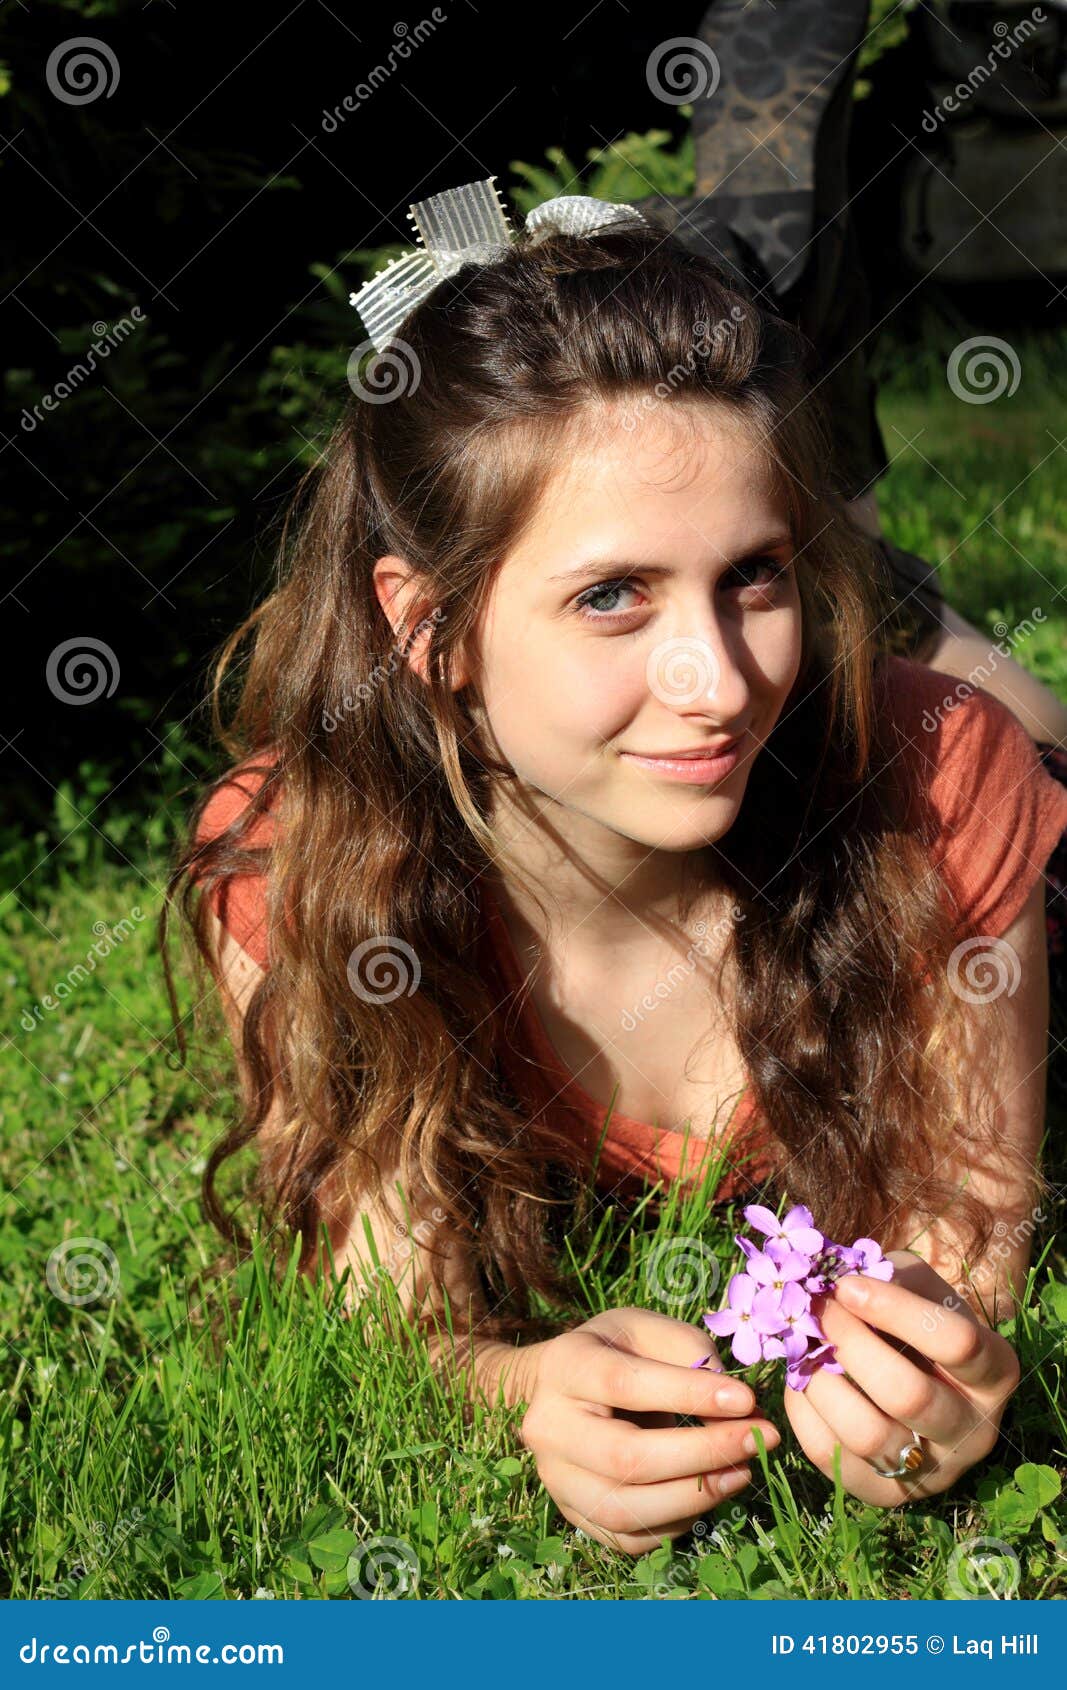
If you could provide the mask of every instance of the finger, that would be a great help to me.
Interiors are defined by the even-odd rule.
[[[804,1399],[819,1416],[842,1447],[868,1463],[875,1462],[886,1469],[899,1466],[901,1450],[913,1441],[911,1428],[884,1412],[853,1384],[840,1376],[820,1370],[814,1374],[803,1394]]]
[[[882,1282],[861,1274],[847,1274],[836,1283],[835,1301],[868,1323],[908,1343],[962,1385],[976,1389],[995,1389],[1010,1370],[1011,1349],[999,1336],[978,1321],[957,1297],[950,1308],[943,1299],[934,1303],[916,1291],[894,1281]],[[940,1278],[927,1268],[932,1279],[941,1286]],[[917,1269],[911,1283],[922,1282]]]
[[[624,1420],[590,1415],[589,1438],[581,1444],[585,1468],[617,1483],[647,1485],[689,1476],[694,1477],[742,1463],[757,1454],[755,1431],[763,1437],[769,1451],[782,1441],[778,1429],[765,1419],[717,1420],[698,1426],[655,1430],[641,1429]],[[568,1446],[574,1448],[573,1435]]]
[[[654,1533],[609,1533],[576,1511],[571,1511],[564,1516],[590,1536],[623,1553],[635,1556],[642,1555],[661,1546],[664,1535],[673,1540],[694,1529],[694,1518],[690,1515],[676,1521],[665,1523]]]
[[[616,1485],[583,1469],[563,1464],[553,1471],[552,1493],[561,1505],[565,1503],[609,1532],[660,1535],[666,1530],[666,1522],[693,1521],[724,1498],[735,1494],[751,1481],[751,1470],[747,1467],[718,1472],[710,1480],[705,1476],[699,1489],[695,1477],[647,1485]]]
[[[883,1506],[892,1506],[917,1493],[924,1494],[920,1480],[908,1478],[889,1480],[881,1477],[864,1461],[847,1448],[808,1398],[812,1388],[813,1380],[803,1392],[789,1391],[789,1416],[795,1435],[811,1461],[828,1478],[834,1478],[835,1446],[841,1446],[840,1466],[842,1482],[847,1490],[861,1499]]]
[[[638,1308],[613,1309],[589,1322],[588,1328],[596,1331],[602,1320],[604,1334],[611,1343],[635,1353],[680,1366],[690,1366],[700,1361],[705,1364],[703,1370],[721,1369],[722,1365],[716,1345],[707,1329],[652,1310]]]
[[[828,1300],[819,1317],[827,1336],[835,1346],[836,1357],[859,1390],[899,1426],[943,1444],[955,1443],[972,1429],[976,1410],[954,1386],[930,1370],[918,1366],[886,1342],[860,1318]],[[895,1447],[911,1440],[906,1435]]]
[[[706,1369],[681,1366],[608,1346],[591,1332],[580,1350],[576,1350],[574,1364],[562,1389],[573,1398],[623,1409],[668,1412],[706,1417],[745,1415],[755,1411],[755,1395],[744,1382],[710,1374]]]

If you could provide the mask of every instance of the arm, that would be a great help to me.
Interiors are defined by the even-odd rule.
[[[1067,735],[1067,707],[1054,691],[1012,657],[1002,656],[999,666],[994,662],[992,673],[985,668],[990,656],[990,636],[964,619],[950,604],[943,603],[940,613],[942,627],[939,639],[924,661],[929,667],[973,683],[975,672],[986,675],[982,687],[1010,708],[1036,742],[1060,743]],[[846,505],[849,514],[862,530],[876,539],[885,538],[879,515],[876,488],[872,488]]]
[[[916,1252],[969,1303],[980,1320],[994,1325],[1012,1313],[1014,1295],[1025,1287],[1034,1231],[1039,1220],[1037,1168],[1046,1112],[1046,1071],[1050,1006],[1045,911],[1046,883],[1040,876],[1019,915],[997,944],[1009,948],[1018,960],[1019,980],[1017,991],[996,1001],[1005,1018],[1006,1061],[995,1113],[997,1158],[981,1165],[958,1160],[951,1169],[984,1202],[995,1218],[993,1238],[988,1252],[970,1273],[966,1272],[960,1243],[951,1227],[940,1225],[917,1233],[908,1217],[903,1216],[892,1243]]]
[[[993,1327],[1008,1316],[1026,1280],[1033,1233],[1041,1213],[1035,1205],[1037,1156],[1044,1128],[1049,998],[1043,875],[1003,940],[1018,956],[1020,979],[1015,993],[996,1002],[1006,1015],[1006,1063],[996,1110],[998,1148],[995,1163],[955,1165],[995,1216],[992,1246],[972,1274],[965,1274],[959,1240],[949,1226],[934,1226],[915,1236],[915,1225],[903,1214],[893,1242],[897,1275],[887,1284],[860,1274],[846,1276],[818,1313],[846,1375],[817,1374],[803,1393],[786,1391],[786,1410],[796,1435],[815,1465],[831,1477],[835,1444],[841,1444],[842,1481],[855,1495],[886,1506],[944,1490],[995,1445],[1003,1412],[1020,1379],[1019,1361],[1010,1344]],[[913,1430],[924,1439],[927,1457],[914,1478],[887,1480],[874,1474],[871,1458],[891,1468]]]
[[[388,1198],[374,1201],[369,1194],[353,1208],[351,1199],[341,1200],[338,1179],[319,1195],[339,1278],[349,1266],[352,1272],[345,1302],[350,1312],[377,1274],[386,1272],[395,1285],[404,1319],[413,1322],[417,1311],[443,1307],[433,1298],[429,1254],[431,1235],[438,1232],[437,1248],[445,1253],[444,1283],[454,1311],[470,1312],[471,1332],[466,1340],[457,1335],[456,1362],[474,1364],[463,1368],[465,1384],[494,1402],[499,1386],[509,1407],[528,1400],[533,1390],[537,1360],[544,1344],[517,1346],[477,1338],[478,1325],[488,1312],[463,1244],[451,1233],[439,1232],[438,1215],[427,1205],[404,1208],[394,1186],[395,1168],[383,1176]],[[265,973],[212,914],[209,919],[209,936],[222,1005],[231,1036],[242,1086],[248,1094],[248,1077],[241,1053],[243,1017]],[[259,1129],[261,1154],[269,1161],[282,1136],[283,1123],[276,1100]],[[442,1320],[439,1338],[430,1333],[428,1346],[432,1359],[439,1360],[448,1336]],[[367,1231],[369,1227],[380,1266],[376,1267]],[[324,1272],[330,1277],[329,1260],[324,1257]]]

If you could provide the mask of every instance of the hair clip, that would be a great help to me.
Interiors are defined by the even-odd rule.
[[[406,316],[441,282],[467,263],[488,263],[500,257],[515,237],[493,177],[449,189],[409,207],[408,217],[414,223],[420,244],[415,250],[389,261],[385,267],[350,295],[350,304],[357,310],[377,353],[383,351]],[[583,195],[562,195],[544,202],[527,213],[524,224],[526,232],[587,234],[616,223],[648,221],[636,208]]]

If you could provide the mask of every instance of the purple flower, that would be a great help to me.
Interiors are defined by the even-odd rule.
[[[834,1359],[834,1346],[827,1341],[815,1348],[809,1349],[801,1356],[787,1365],[786,1385],[795,1390],[805,1390],[816,1370],[821,1367],[829,1372],[844,1373],[843,1366]],[[828,1350],[830,1354],[829,1359],[822,1359]]]
[[[703,1317],[706,1327],[717,1336],[731,1336],[733,1356],[746,1367],[762,1359],[783,1359],[786,1363],[786,1384],[794,1390],[804,1390],[819,1367],[838,1374],[845,1372],[810,1305],[814,1296],[832,1295],[840,1278],[859,1271],[884,1281],[893,1278],[894,1269],[875,1240],[861,1236],[850,1247],[835,1243],[814,1227],[809,1208],[795,1204],[780,1222],[768,1208],[752,1204],[743,1210],[747,1222],[765,1237],[762,1249],[740,1233],[735,1240],[745,1260],[744,1270],[730,1279],[727,1309]],[[706,1357],[692,1366],[704,1366],[711,1361]]]
[[[732,1277],[728,1290],[728,1308],[717,1313],[708,1313],[703,1316],[704,1325],[716,1336],[730,1336],[733,1355],[744,1366],[751,1365],[763,1358],[764,1337],[777,1331],[777,1312],[770,1314],[755,1307],[755,1299],[761,1287],[744,1272]]]
[[[749,1205],[743,1211],[746,1221],[756,1230],[767,1235],[772,1242],[785,1250],[798,1252],[811,1256],[822,1250],[825,1242],[823,1235],[814,1226],[810,1210],[804,1205],[793,1206],[781,1221],[767,1208],[761,1205]]]
[[[858,1271],[884,1281],[890,1281],[894,1275],[894,1264],[886,1259],[878,1243],[870,1238],[862,1237],[855,1240],[847,1255],[851,1258],[852,1266],[849,1271]]]
[[[826,1240],[824,1249],[811,1261],[811,1271],[804,1281],[805,1289],[814,1294],[822,1294],[832,1291],[837,1280],[846,1273],[855,1271],[854,1252],[847,1247]]]
[[[768,1252],[756,1252],[748,1258],[746,1272],[761,1285],[772,1289],[780,1299],[787,1285],[804,1279],[809,1273],[812,1265],[809,1256],[796,1251],[778,1252],[773,1256]]]
[[[810,1312],[810,1298],[797,1282],[793,1281],[784,1286],[777,1309],[779,1329],[773,1341],[782,1345],[780,1353],[791,1365],[797,1362],[809,1348],[808,1340],[813,1339],[825,1346],[825,1336],[817,1320]]]

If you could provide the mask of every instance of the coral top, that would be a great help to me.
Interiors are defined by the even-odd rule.
[[[904,754],[920,761],[920,785],[937,833],[930,847],[931,861],[941,874],[949,909],[956,915],[958,938],[1002,936],[1014,922],[1067,826],[1067,790],[1044,769],[1031,738],[1007,706],[978,690],[960,700],[956,678],[902,657],[887,660],[885,705],[892,713]],[[529,997],[518,1016],[506,1016],[507,1035],[501,1059],[519,1091],[587,1150],[599,1190],[633,1194],[651,1180],[697,1180],[705,1160],[726,1155],[728,1172],[715,1191],[717,1201],[732,1197],[773,1170],[776,1156],[774,1139],[746,1086],[725,1129],[712,1141],[612,1114],[587,1094],[560,1060]],[[269,966],[263,877],[242,875],[216,886],[211,899],[221,922],[257,965]],[[490,947],[510,992],[516,992],[526,978],[495,899],[484,881],[480,887],[484,944]],[[235,770],[230,782],[216,793],[205,811],[199,838],[213,837],[235,821],[262,777]],[[245,843],[267,844],[274,822],[265,815]]]

